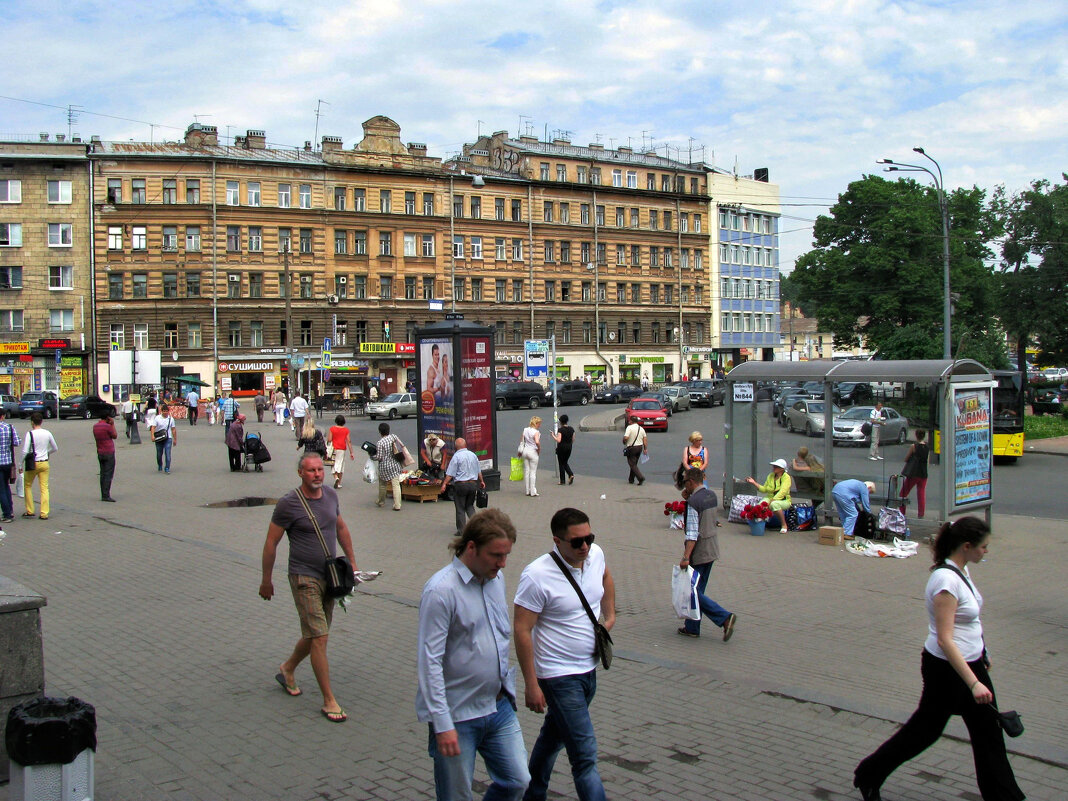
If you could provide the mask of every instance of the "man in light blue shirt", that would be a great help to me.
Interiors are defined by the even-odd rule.
[[[482,754],[491,782],[484,799],[520,800],[529,782],[526,751],[515,710],[515,668],[508,665],[511,628],[505,596],[505,581],[501,574],[517,534],[509,518],[498,509],[487,509],[473,516],[453,544],[453,562],[436,573],[424,586],[419,611],[416,709],[419,721],[429,723],[429,753],[433,759],[437,801],[466,801],[472,798],[471,788],[476,751]]]
[[[441,492],[444,493],[450,482],[453,482],[453,498],[455,509],[456,537],[460,535],[466,523],[475,513],[475,499],[478,486],[484,489],[485,485],[477,456],[466,447],[466,440],[462,437],[457,437],[454,442],[455,452],[447,466],[446,476],[441,485]]]

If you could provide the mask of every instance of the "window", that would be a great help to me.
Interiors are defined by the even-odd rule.
[[[597,297],[599,302],[605,302],[606,298],[606,282],[600,281],[597,285]]]
[[[724,333],[729,333],[732,331],[731,324],[732,319],[732,315],[728,313],[723,313],[721,316],[721,331]]]
[[[559,205],[559,218],[561,223],[570,223],[570,204],[562,201]]]
[[[616,207],[616,227],[622,228],[625,224],[625,209],[622,207]]]
[[[308,320],[302,320],[300,323],[300,345],[303,347],[310,347],[313,341],[312,330],[312,321]]]
[[[108,250],[123,250],[123,230],[122,226],[108,226]]]
[[[435,237],[431,234],[424,234],[421,238],[421,252],[424,257],[433,257],[435,254]]]
[[[587,242],[582,242],[580,245],[581,262],[584,264],[589,264],[591,260],[591,243]]]
[[[241,325],[240,321],[229,321],[228,325],[229,343],[229,347],[241,347]]]
[[[456,301],[463,301],[465,298],[465,290],[466,280],[461,277],[459,278],[454,278],[453,283],[453,293],[452,298]]]
[[[405,191],[404,196],[404,215],[414,215],[416,210],[416,192]]]
[[[672,212],[669,210],[664,210],[663,214],[664,230],[668,231],[672,230]]]
[[[545,337],[548,339],[554,338],[556,330],[556,325],[555,321],[547,320],[545,324]]]
[[[638,228],[640,219],[639,214],[639,209],[635,208],[631,208],[629,218],[630,216],[629,224],[631,228]]]
[[[507,294],[507,283],[506,279],[496,279],[495,284],[495,301],[498,303],[502,303],[506,302]]]
[[[657,246],[650,246],[650,267],[660,267],[660,248]]]
[[[392,256],[392,232],[380,232],[379,237],[379,256]]]
[[[563,325],[562,342],[566,344],[572,342],[572,325],[571,321],[563,321]]]
[[[334,187],[334,206],[335,210],[344,211],[346,207],[346,189],[343,187]]]
[[[626,302],[626,285],[621,283],[616,285],[616,302],[622,304]]]
[[[111,346],[120,350],[125,348],[125,328],[123,324],[119,323],[118,324],[112,323],[110,326],[110,340]]]
[[[393,295],[393,278],[390,276],[380,276],[379,283],[380,292],[379,293],[381,299],[392,299]]]
[[[380,213],[391,213],[391,190],[380,190],[379,194],[380,204]]]
[[[0,180],[0,203],[21,203],[21,180],[5,179],[7,180]],[[121,189],[121,181],[120,183],[120,191]]]
[[[313,275],[309,273],[301,273],[299,277],[299,297],[302,299],[308,299],[312,298],[313,284]]]
[[[242,282],[240,273],[229,273],[227,276],[227,297],[232,298],[239,298],[241,295]]]
[[[17,310],[0,310],[0,331],[9,332],[20,332],[24,330],[24,314],[22,309]]]
[[[240,204],[239,181],[226,181],[226,205],[235,206]]]
[[[366,190],[357,188],[353,189],[354,211],[359,212],[366,212]]]
[[[263,321],[250,321],[250,346],[254,348],[260,348],[264,346],[263,329]]]
[[[556,165],[556,180],[559,182],[566,182],[567,178],[567,171],[565,165]]]
[[[553,221],[554,213],[553,215],[554,205],[552,201],[544,201],[543,206],[543,221],[551,223]]]
[[[290,228],[278,228],[278,251],[281,253],[292,252],[292,232]]]
[[[641,297],[641,285],[637,283],[633,283],[631,286],[631,304],[639,304]]]
[[[122,273],[110,273],[108,276],[108,300],[119,300],[123,299],[124,293],[124,277]]]
[[[299,249],[301,254],[308,254],[312,253],[312,229],[301,228],[299,232]]]
[[[169,299],[176,299],[178,296],[178,275],[174,272],[165,272],[162,277],[162,285],[163,297]]]
[[[178,326],[177,322],[168,322],[164,324],[164,347],[173,350],[179,348],[178,337]]]
[[[483,253],[482,238],[478,236],[473,236],[471,239],[471,258],[480,260],[483,259]]]
[[[606,260],[606,249],[607,247],[605,243],[598,243],[596,246],[596,258],[599,265],[603,265],[607,263]]]
[[[618,169],[613,169],[612,174],[612,187],[623,187],[623,181],[622,170]]]
[[[620,344],[622,344],[625,342],[626,330],[626,323],[621,321],[617,323],[617,339]]]
[[[422,279],[422,299],[429,300],[434,298],[434,278],[431,276],[424,276]]]
[[[628,170],[626,174],[626,187],[631,188],[637,189],[638,183],[637,172]]]
[[[0,266],[0,289],[22,289],[22,284],[23,268],[20,266]]]
[[[452,257],[461,259],[464,258],[464,237],[458,235],[453,237],[452,246]]]
[[[660,288],[659,284],[654,283],[650,285],[650,305],[658,305],[660,302]]]
[[[522,221],[522,207],[521,200],[513,199],[511,202],[511,217],[512,221]]]
[[[47,183],[47,195],[49,204],[68,204],[72,203],[72,182],[67,180],[49,180]]]
[[[512,254],[512,259],[521,261],[523,258],[523,240],[519,238],[513,238],[511,250]]]
[[[133,226],[131,236],[132,250],[147,250],[147,230],[146,226]]]
[[[698,213],[694,213],[693,217],[694,233],[700,233],[702,229],[702,215]]]
[[[464,210],[463,205],[464,196],[454,194],[452,198],[452,213],[454,218],[462,218]]]
[[[661,191],[666,192],[671,192],[671,177],[667,175],[663,175],[661,179]]]
[[[571,261],[571,243],[568,241],[560,241],[560,261],[564,264],[569,264]]]
[[[556,281],[545,281],[544,286],[545,302],[555,302],[556,298]]]
[[[50,309],[50,331],[59,332],[73,331],[73,308],[69,309]],[[135,323],[135,338],[137,326]],[[147,333],[147,325],[145,327]],[[143,347],[147,348],[147,344]]]
[[[335,241],[335,254],[339,255],[343,255],[347,254],[348,240],[348,232],[345,230],[335,229],[334,235]]]
[[[547,263],[555,262],[555,243],[551,240],[544,241],[544,261]]]
[[[249,298],[263,298],[263,274],[258,272],[251,272],[249,275]]]
[[[650,209],[649,214],[650,230],[654,230],[654,231],[659,229],[659,212],[654,209]]]
[[[670,305],[674,303],[673,297],[673,293],[674,287],[670,284],[665,284],[663,288],[664,301],[665,305]]]
[[[506,240],[503,238],[495,238],[495,259],[499,261],[505,260],[506,256]]]
[[[588,344],[592,343],[592,323],[586,320],[583,324],[583,343]]]
[[[571,298],[571,282],[566,280],[562,282],[561,287],[560,298],[561,302],[570,302]]]
[[[680,212],[679,217],[680,228],[680,232],[685,233],[689,232],[689,214],[686,212]]]
[[[406,300],[416,300],[416,278],[413,276],[405,276],[405,294],[404,296]],[[410,336],[406,341],[414,341]]]
[[[72,244],[72,224],[66,223],[48,223],[48,247],[70,247]],[[144,226],[140,230],[145,231]],[[144,249],[143,243],[140,249]]]
[[[240,226],[227,226],[227,243],[226,247],[228,252],[236,252],[240,251],[241,235],[241,231]]]
[[[291,184],[283,184],[279,183],[277,189],[277,206],[280,208],[291,208]]]
[[[513,279],[512,284],[512,303],[518,303],[523,301],[523,286],[524,284],[522,279]]]
[[[590,205],[585,203],[580,205],[580,220],[581,224],[585,225],[589,225],[590,221]]]
[[[512,344],[522,344],[524,340],[522,323],[518,321],[514,321],[512,331]]]
[[[505,344],[505,322],[501,321],[496,321],[494,329],[494,343],[497,345],[501,345]]]
[[[694,286],[693,291],[694,303],[698,305],[702,303],[702,297],[703,293],[702,286],[699,284]]]
[[[721,229],[725,229],[729,228],[729,216],[728,211],[724,210],[719,210],[719,225]]]
[[[110,178],[107,183],[107,202],[110,204],[117,204],[122,202],[122,179]]]
[[[470,201],[470,216],[475,219],[481,219],[481,197],[477,196],[471,196]]]
[[[307,184],[301,184],[299,187],[299,207],[303,209],[311,209],[311,185]]]
[[[200,179],[186,179],[186,204],[200,204]]]
[[[680,289],[680,302],[683,304],[689,304],[689,285],[683,285]]]
[[[407,233],[403,235],[403,255],[406,257],[415,257],[417,254],[417,242],[416,235]]]
[[[364,320],[357,320],[354,325],[354,344],[359,345],[359,344],[367,341],[367,322]]]
[[[340,298],[344,298],[348,297],[348,276],[342,275],[335,275],[334,280],[334,294]]]
[[[651,325],[651,339],[653,344],[659,344],[661,341],[661,327],[659,322],[653,322]]]
[[[673,250],[669,248],[665,248],[664,253],[664,264],[665,268],[671,268],[673,265]]]
[[[625,265],[626,261],[626,246],[621,244],[616,246],[616,265]]]
[[[550,178],[550,167],[549,163],[543,162],[540,165],[540,180],[544,181],[548,181]]]
[[[433,216],[435,211],[434,194],[428,192],[423,194],[423,216]]]
[[[194,272],[188,272],[185,277],[186,285],[186,297],[200,297],[201,293],[201,277],[200,273]]]
[[[131,202],[137,204],[146,204],[146,184],[145,179],[132,179],[131,184],[132,193]]]
[[[630,249],[631,256],[630,258],[630,262],[632,266],[640,266],[640,246],[636,245],[632,245]]]
[[[582,281],[582,301],[587,303],[592,301],[592,283],[588,281]]]
[[[471,300],[477,302],[482,301],[483,278],[472,278],[471,293]]]
[[[579,165],[581,166],[576,166],[576,182],[583,184],[587,183],[587,167]]]
[[[178,247],[178,241],[177,226],[162,226],[162,251],[177,251]]]
[[[367,281],[366,276],[353,276],[353,297],[356,299],[365,299],[367,295],[366,286]]]
[[[248,230],[248,248],[249,252],[262,252],[263,249],[262,244],[263,239],[262,234],[262,227],[258,226],[250,226]]]
[[[680,267],[683,269],[688,269],[690,265],[690,249],[682,249],[680,252]]]
[[[605,207],[602,205],[597,205],[595,211],[595,225],[600,227],[605,225]]]

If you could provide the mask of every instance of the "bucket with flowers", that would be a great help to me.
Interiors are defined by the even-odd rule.
[[[756,536],[761,536],[765,535],[766,521],[772,517],[772,509],[767,501],[763,501],[759,503],[745,505],[740,514],[743,520],[749,525],[751,535]]]
[[[685,528],[684,517],[687,504],[683,501],[665,502],[664,511],[664,515],[669,517],[669,530],[681,530]]]

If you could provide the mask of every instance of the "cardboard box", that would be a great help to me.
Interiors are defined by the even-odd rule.
[[[834,526],[821,526],[818,531],[818,543],[822,545],[839,546],[843,544],[844,538],[843,528]]]

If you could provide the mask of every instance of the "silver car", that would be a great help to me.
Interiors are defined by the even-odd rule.
[[[689,411],[691,407],[690,399],[687,388],[680,386],[674,385],[662,387],[659,392],[667,397],[671,402],[672,412]]]
[[[393,419],[397,417],[406,418],[410,415],[415,415],[417,410],[417,395],[413,393],[392,393],[379,401],[368,404],[367,408],[368,416],[374,421],[379,415]]]
[[[870,435],[863,434],[862,426],[869,421],[873,406],[855,406],[833,420],[833,438],[835,444],[870,444]],[[895,410],[884,406],[885,422],[880,438],[881,443],[904,443],[908,435],[907,419]]]
[[[785,423],[788,431],[803,431],[806,436],[823,435],[825,427],[825,401],[821,400],[802,399],[795,402],[784,410]],[[841,409],[837,406],[831,406],[832,422],[841,413]]]

